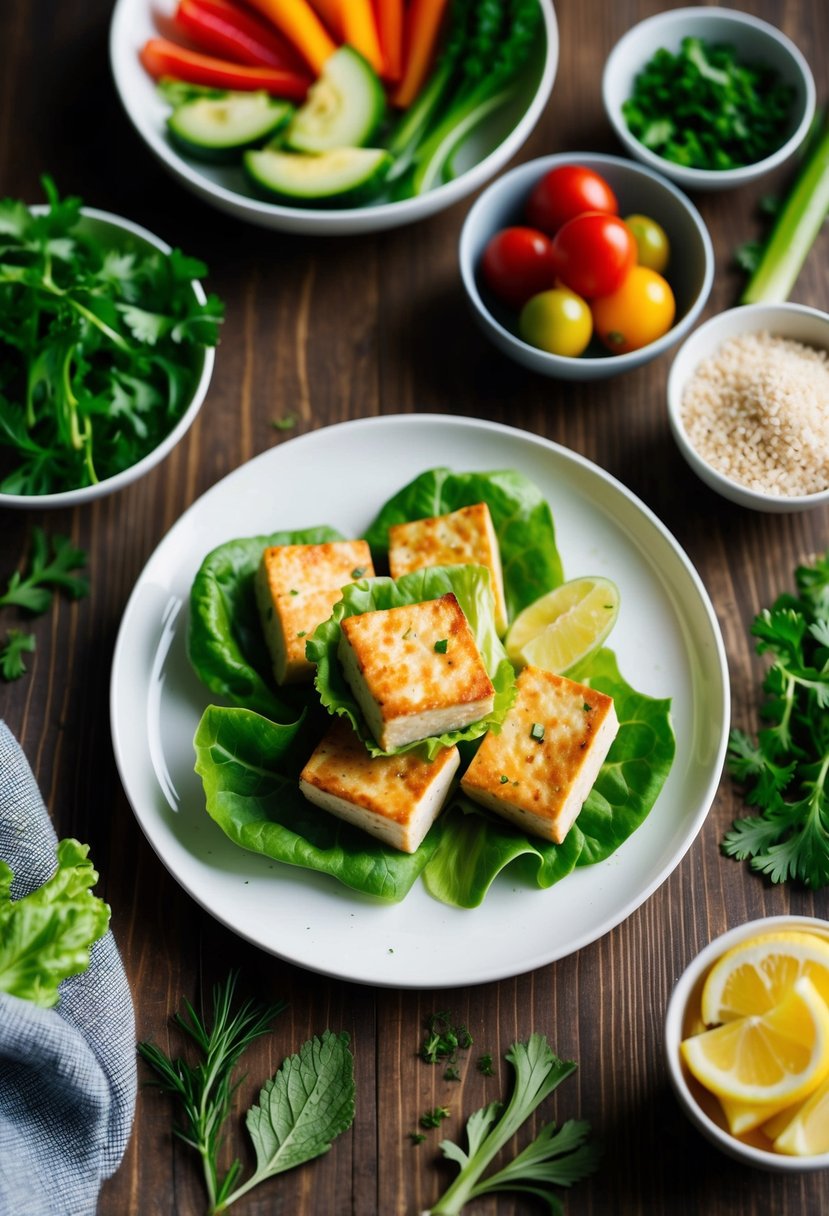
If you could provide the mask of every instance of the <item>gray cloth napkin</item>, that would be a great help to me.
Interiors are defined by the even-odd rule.
[[[136,1049],[134,1015],[129,987],[111,931],[93,946],[89,970],[62,982],[58,1006],[45,1010],[26,1001],[0,992],[0,1216],[93,1216],[102,1180],[112,1175],[122,1159],[130,1134],[136,1097]],[[26,758],[6,725],[0,721],[0,856],[14,871],[13,898],[19,898],[48,880],[56,867],[56,836]]]

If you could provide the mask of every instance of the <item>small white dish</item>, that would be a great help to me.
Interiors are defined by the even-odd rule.
[[[711,240],[700,214],[687,197],[662,176],[628,159],[586,152],[555,154],[524,163],[492,182],[474,203],[463,226],[459,248],[460,273],[473,314],[486,335],[503,353],[536,373],[565,380],[590,380],[606,378],[642,366],[671,348],[694,324],[708,299],[714,274],[714,256]],[[550,170],[563,165],[580,165],[593,170],[604,178],[617,196],[620,216],[642,213],[657,221],[666,231],[671,247],[671,258],[666,275],[675,295],[677,309],[674,324],[663,337],[638,350],[616,355],[597,350],[592,342],[585,354],[575,357],[555,355],[526,343],[517,334],[518,314],[499,305],[480,283],[479,268],[488,240],[502,228],[524,223],[523,210],[533,186]]]
[[[779,166],[793,154],[807,136],[816,109],[816,92],[814,78],[805,57],[790,39],[774,26],[747,13],[716,7],[688,7],[658,13],[631,27],[615,46],[607,60],[602,77],[602,93],[604,108],[618,138],[630,154],[643,163],[663,173],[685,189],[704,191],[733,188],[755,180]],[[762,63],[775,70],[781,79],[793,87],[795,94],[787,137],[778,149],[760,161],[738,168],[726,170],[707,170],[677,165],[646,148],[630,131],[622,113],[622,105],[632,94],[636,77],[658,50],[679,51],[682,39],[691,36],[708,42],[732,45],[744,63]]]
[[[74,507],[118,491],[140,478],[161,463],[184,436],[194,421],[204,402],[212,375],[215,359],[215,348],[204,347],[197,370],[198,374],[190,401],[174,426],[157,446],[140,460],[120,472],[93,485],[46,494],[26,495],[0,492],[0,508],[34,509]],[[84,228],[108,247],[121,248],[139,242],[167,254],[171,253],[171,247],[147,229],[120,216],[94,208],[84,207],[82,211]],[[200,304],[206,301],[205,289],[195,280],[191,288]],[[32,207],[32,212],[44,212],[48,209],[44,204]]]
[[[691,962],[676,982],[668,1004],[664,1027],[664,1053],[671,1085],[682,1109],[698,1130],[719,1149],[739,1162],[771,1172],[794,1174],[829,1168],[829,1153],[806,1157],[797,1157],[776,1153],[738,1139],[727,1130],[724,1121],[717,1120],[718,1104],[691,1076],[681,1060],[680,1043],[691,1032],[704,980],[711,967],[725,952],[743,941],[761,934],[783,930],[808,931],[829,939],[829,921],[800,916],[782,915],[750,921],[728,931],[711,941]]]
[[[158,36],[159,26],[168,24],[175,9],[175,0],[117,0],[110,25],[109,55],[116,88],[128,116],[142,140],[177,181],[206,202],[239,219],[271,229],[317,235],[349,235],[383,230],[418,221],[441,211],[473,192],[509,162],[531,133],[548,102],[556,74],[559,50],[558,28],[552,0],[539,0],[544,23],[544,37],[540,39],[532,60],[522,75],[521,92],[505,113],[496,111],[479,126],[462,150],[464,170],[458,177],[417,198],[369,204],[359,207],[319,210],[281,205],[255,196],[240,167],[214,166],[186,159],[169,141],[165,133],[169,106],[160,98],[156,86],[139,61],[139,51],[148,38]]]
[[[676,355],[668,377],[667,394],[669,424],[677,446],[691,469],[711,488],[724,497],[744,507],[772,513],[796,512],[829,504],[829,489],[807,495],[779,495],[755,490],[728,477],[708,463],[692,444],[683,421],[683,395],[687,384],[700,364],[715,353],[724,342],[741,334],[767,332],[772,335],[793,340],[829,352],[829,314],[807,306],[789,303],[743,305],[709,318],[687,339]]]

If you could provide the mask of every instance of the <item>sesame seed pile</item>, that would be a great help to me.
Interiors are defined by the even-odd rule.
[[[783,496],[805,495],[829,489],[829,363],[826,352],[795,341],[760,332],[741,335],[728,340],[696,369],[682,396],[682,420],[691,444],[705,461],[725,476],[756,491]]]

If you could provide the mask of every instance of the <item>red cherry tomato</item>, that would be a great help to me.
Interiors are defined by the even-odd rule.
[[[618,205],[616,196],[605,180],[593,171],[578,165],[563,165],[550,171],[540,179],[531,193],[525,208],[525,214],[529,224],[552,235],[567,221],[586,211],[618,214]]]
[[[491,238],[485,249],[481,264],[481,272],[486,285],[499,300],[514,308],[520,308],[530,297],[552,286],[555,278],[555,264],[551,239],[543,233],[530,228],[517,226],[504,229]]]
[[[619,287],[636,261],[637,249],[635,238],[624,222],[617,217],[599,213],[585,213],[568,221],[559,231],[553,241],[553,247],[558,277],[568,287],[578,295],[588,298],[610,294]]]

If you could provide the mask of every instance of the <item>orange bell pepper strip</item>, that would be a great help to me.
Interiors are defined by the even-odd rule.
[[[252,0],[253,7],[273,24],[295,47],[315,75],[319,75],[325,62],[338,47],[307,0]]]
[[[383,57],[377,28],[372,7],[371,0],[341,0],[341,18],[343,33],[343,40],[361,54],[379,75],[385,74]]]
[[[404,33],[404,61],[402,78],[390,97],[392,104],[400,108],[408,108],[415,99],[425,82],[434,60],[443,20],[449,0],[412,0],[406,11]]]
[[[196,52],[163,38],[152,38],[146,42],[140,53],[141,63],[154,79],[166,77],[219,89],[247,91],[262,90],[285,99],[303,101],[312,82],[310,76],[279,68],[247,66]]]

